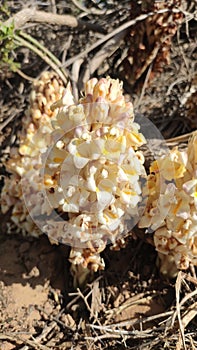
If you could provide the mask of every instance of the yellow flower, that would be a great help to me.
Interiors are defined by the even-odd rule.
[[[133,107],[131,102],[127,102],[123,94],[122,82],[109,77],[98,80],[94,78],[86,83],[84,96],[75,104],[69,83],[64,91],[62,83],[54,74],[44,73],[36,84],[30,98],[30,105],[23,123],[23,129],[19,137],[19,149],[14,151],[12,157],[6,165],[8,170],[13,174],[6,182],[2,197],[2,207],[5,213],[12,205],[12,220],[21,228],[36,236],[41,233],[34,224],[38,224],[41,230],[47,233],[52,242],[61,242],[72,246],[70,261],[75,265],[80,264],[85,269],[96,270],[104,268],[104,263],[99,254],[109,241],[115,245],[120,236],[128,232],[128,222],[134,223],[139,215],[139,205],[142,199],[141,181],[146,175],[144,167],[144,157],[138,148],[147,141],[140,132],[138,124],[134,123]],[[12,191],[17,178],[18,184],[18,192]],[[80,268],[73,270],[82,272]]]
[[[139,226],[149,228],[154,231],[154,243],[161,259],[161,270],[170,274],[170,270],[176,270],[171,264],[175,264],[177,269],[187,269],[190,263],[197,265],[197,216],[196,212],[197,208],[197,177],[196,168],[197,132],[193,136],[189,141],[186,151],[178,151],[178,148],[174,149],[167,155],[153,162],[150,167],[151,174],[148,177],[148,184],[146,194],[148,197],[147,206],[143,215],[139,222]],[[165,253],[165,258],[161,255]]]
[[[122,82],[108,78],[99,79],[92,79],[85,84],[85,96],[79,101],[79,105],[74,105],[66,108],[62,107],[53,121],[54,130],[52,136],[57,146],[52,146],[47,155],[45,171],[45,177],[47,174],[47,181],[57,181],[52,192],[50,188],[46,189],[48,198],[52,206],[57,202],[57,187],[62,189],[62,197],[57,208],[59,213],[66,212],[68,216],[68,222],[73,228],[62,233],[59,228],[58,236],[62,236],[70,242],[70,232],[72,232],[72,240],[71,245],[85,248],[99,236],[99,250],[103,251],[107,240],[114,244],[120,235],[128,230],[126,222],[138,216],[138,206],[141,200],[141,177],[145,177],[146,173],[143,164],[144,159],[138,148],[146,141],[139,131],[139,126],[133,122],[133,108],[130,102],[125,101],[122,91]],[[57,159],[57,167],[53,165]],[[55,228],[52,234],[56,235]]]

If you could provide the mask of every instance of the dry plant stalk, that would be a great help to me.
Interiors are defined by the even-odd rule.
[[[123,63],[125,77],[131,84],[135,84],[143,75],[152,64],[150,75],[149,73],[149,81],[153,78],[154,74],[162,71],[164,66],[170,63],[170,50],[172,39],[176,32],[178,27],[182,22],[183,18],[183,14],[181,10],[177,12],[173,12],[174,9],[178,10],[181,6],[182,0],[154,1],[145,0],[139,3],[131,2],[131,17],[135,18],[139,16],[139,14],[145,14],[151,12],[155,13],[153,16],[149,16],[143,21],[137,24],[131,29],[130,34],[127,39],[130,44],[130,48],[128,54]],[[164,9],[168,9],[168,12],[158,13]]]
[[[21,29],[27,22],[48,23],[52,24],[53,25],[59,25],[73,27],[73,28],[78,27],[85,27],[90,30],[101,32],[103,33],[103,29],[99,26],[86,21],[81,20],[71,15],[61,15],[53,13],[51,13],[43,11],[39,11],[35,9],[29,9],[27,8],[20,11],[13,16],[4,22],[5,27],[10,25],[10,23],[14,23],[15,30],[16,29]]]

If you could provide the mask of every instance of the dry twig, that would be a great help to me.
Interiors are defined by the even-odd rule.
[[[21,342],[26,344],[30,346],[32,348],[38,350],[49,350],[49,347],[40,344],[34,340],[24,339],[20,336],[22,335],[17,334],[17,332],[12,332],[14,333],[4,333],[6,334],[1,333],[0,336],[0,340],[10,340],[12,342],[21,344]]]
[[[66,26],[74,28],[79,27],[84,27],[90,30],[99,32],[104,33],[103,29],[99,25],[77,19],[77,18],[71,15],[61,15],[53,13],[46,12],[44,11],[40,11],[33,9],[23,9],[10,18],[6,21],[4,23],[5,26],[9,26],[11,23],[15,23],[14,24],[15,29],[21,29],[27,22],[31,22],[44,23],[44,24],[48,23],[53,25],[57,25]]]
[[[185,340],[184,329],[181,317],[180,306],[180,295],[181,285],[184,275],[182,272],[183,271],[179,271],[177,278],[175,287],[176,295],[176,304],[177,314],[179,325],[180,332],[183,348],[185,350],[187,350]]]
[[[141,21],[142,21],[151,16],[153,16],[156,14],[162,14],[168,12],[178,13],[183,12],[185,16],[187,13],[181,10],[174,9],[170,10],[168,9],[164,9],[156,12],[150,12],[146,14],[143,14],[123,24],[117,28],[112,31],[111,33],[107,34],[102,38],[85,50],[77,55],[69,59],[64,65],[64,67],[68,67],[68,66],[72,65],[75,60],[86,56],[86,55],[92,51],[96,48],[115,36],[116,35],[132,26]]]

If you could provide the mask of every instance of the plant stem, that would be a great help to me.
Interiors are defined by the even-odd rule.
[[[14,39],[16,43],[17,44],[28,48],[32,51],[34,52],[40,57],[57,73],[64,83],[65,84],[67,84],[67,75],[64,69],[60,68],[62,64],[61,61],[46,48],[41,44],[34,38],[27,34],[21,31],[20,32],[19,34],[14,34]]]

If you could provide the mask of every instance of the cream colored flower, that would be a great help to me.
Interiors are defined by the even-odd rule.
[[[150,167],[151,174],[148,177],[148,197],[147,206],[143,216],[139,223],[139,227],[146,227],[154,231],[154,240],[155,246],[161,258],[161,271],[170,274],[170,269],[175,270],[172,266],[172,262],[179,269],[184,269],[188,268],[190,263],[197,264],[197,216],[196,212],[197,206],[197,175],[196,171],[197,167],[196,159],[197,141],[197,131],[190,140],[185,151],[172,150],[170,154],[155,161]],[[161,256],[165,254],[165,259]]]
[[[57,113],[57,111],[52,112],[50,109],[51,104],[60,99],[64,90],[63,83],[54,73],[48,72],[44,72],[38,80],[34,84],[33,89],[30,95],[30,105],[22,121],[22,130],[18,133],[19,147],[11,150],[10,158],[5,165],[8,172],[12,174],[10,178],[6,178],[1,197],[1,209],[4,214],[11,208],[11,220],[22,230],[23,234],[29,233],[30,235],[37,236],[42,233],[32,219],[32,217],[36,217],[41,214],[43,201],[41,200],[42,178],[40,174],[40,170],[42,166],[42,161],[41,154],[45,152],[51,141],[51,133],[52,131],[51,120]],[[45,212],[49,213],[49,206],[47,211],[45,202]]]
[[[19,149],[14,149],[6,167],[12,174],[11,178],[6,180],[2,195],[2,209],[5,213],[12,206],[12,220],[23,230],[27,230],[30,234],[37,235],[41,233],[35,223],[47,234],[52,242],[70,244],[72,248],[70,258],[74,270],[81,273],[87,269],[95,271],[104,268],[104,263],[99,254],[105,249],[107,243],[111,242],[115,247],[138,218],[140,214],[139,207],[142,197],[141,180],[146,176],[144,168],[144,157],[138,149],[142,144],[146,142],[144,136],[140,133],[138,124],[134,123],[133,107],[131,102],[126,102],[122,90],[122,83],[109,77],[98,80],[94,78],[86,83],[84,96],[75,105],[70,85],[64,90],[62,84],[53,73],[44,73],[36,84],[30,98],[30,106],[23,121],[23,128],[19,136]],[[17,181],[17,189],[12,190]]]
[[[71,244],[76,254],[80,259],[75,260],[75,264],[83,259],[83,266],[95,270],[104,266],[97,261],[93,263],[92,259],[86,257],[85,251],[89,245],[93,246],[97,242],[96,257],[103,250],[108,242],[115,243],[121,236],[128,232],[127,222],[139,217],[139,204],[142,198],[141,178],[146,176],[143,164],[143,157],[138,149],[146,140],[139,131],[139,125],[134,123],[133,108],[131,102],[126,102],[122,93],[122,84],[117,80],[106,78],[99,80],[94,78],[87,82],[85,89],[85,96],[80,100],[78,105],[73,105],[67,108],[62,107],[53,121],[54,130],[52,134],[54,145],[46,155],[45,178],[45,183],[50,183],[46,187],[47,198],[51,205],[60,214],[66,213],[68,217],[68,222],[56,222],[50,221],[44,228],[51,238],[57,240],[62,237],[61,241]]]

